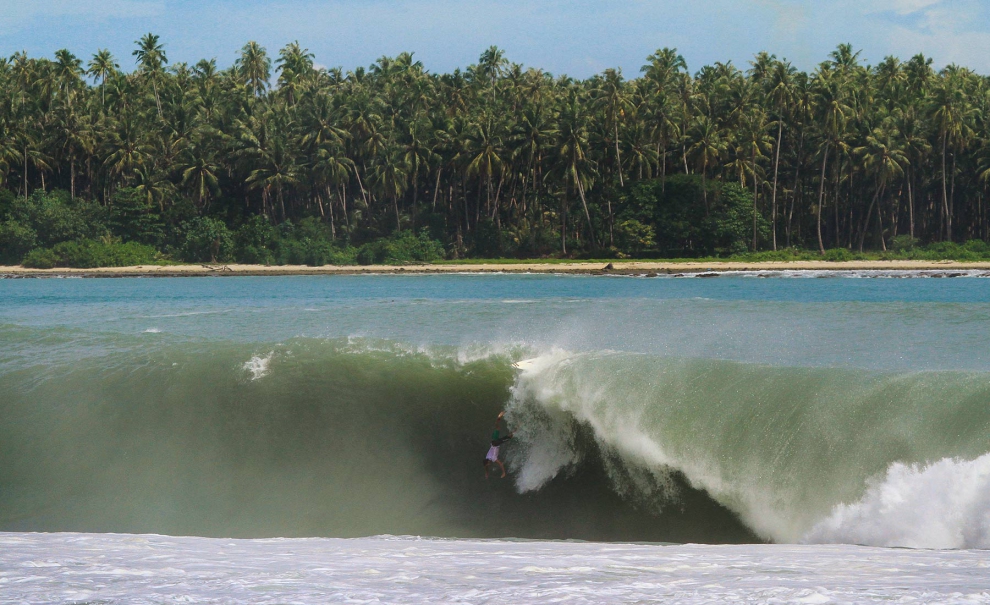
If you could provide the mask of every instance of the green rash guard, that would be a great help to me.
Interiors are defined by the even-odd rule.
[[[500,436],[500,433],[498,429],[497,429],[493,432],[491,440],[493,441],[493,442],[498,440]]]

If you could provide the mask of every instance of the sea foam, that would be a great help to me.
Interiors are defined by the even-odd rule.
[[[848,543],[895,547],[956,549],[963,548],[990,548],[990,453],[973,460],[945,458],[926,466],[893,463],[884,477],[872,481],[865,495],[858,502],[837,505],[832,515],[815,526],[805,538],[808,543]]]

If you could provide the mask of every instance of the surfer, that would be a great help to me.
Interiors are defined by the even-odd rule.
[[[499,429],[499,425],[505,414],[504,410],[498,414],[495,424],[495,428],[491,438],[491,446],[487,454],[483,463],[485,472],[485,478],[488,479],[488,467],[491,462],[495,462],[501,470],[501,478],[507,477],[504,465],[499,459],[499,452],[501,444],[513,438],[513,433],[509,432],[506,436],[502,437]]]

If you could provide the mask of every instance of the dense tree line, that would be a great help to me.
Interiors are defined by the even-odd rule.
[[[272,57],[253,41],[244,46],[232,67],[221,71],[214,60],[171,64],[160,38],[149,33],[136,43],[133,72],[103,49],[85,61],[62,49],[51,60],[16,54],[0,64],[0,250],[9,257],[70,242],[133,242],[191,260],[230,258],[258,262],[373,260],[510,255],[700,255],[788,248],[882,250],[893,244],[987,240],[989,225],[986,194],[990,171],[990,80],[955,64],[937,72],[922,54],[904,62],[890,56],[875,66],[864,65],[850,46],[842,44],[810,74],[763,52],[741,70],[730,62],[705,66],[692,75],[676,50],[664,48],[649,56],[638,77],[627,79],[615,68],[582,81],[510,63],[496,46],[484,51],[476,65],[447,74],[430,74],[407,52],[349,72],[316,67],[313,55],[294,42]],[[56,214],[84,225],[60,236],[50,233]]]

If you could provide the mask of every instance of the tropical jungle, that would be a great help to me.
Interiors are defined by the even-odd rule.
[[[610,68],[584,81],[512,63],[497,46],[483,51],[476,64],[448,73],[431,73],[409,52],[349,71],[319,67],[310,51],[293,42],[273,55],[255,42],[246,43],[228,69],[213,60],[170,64],[165,43],[148,33],[125,59],[100,49],[87,60],[61,49],[50,60],[19,53],[0,61],[0,264],[89,267],[178,262],[225,262],[316,265],[430,262],[474,258],[858,258],[990,258],[987,192],[990,180],[990,78],[953,64],[939,70],[923,55],[867,65],[850,45],[840,45],[808,74],[772,54],[761,53],[743,66],[718,62],[693,72],[674,48],[651,53],[637,75]]]

